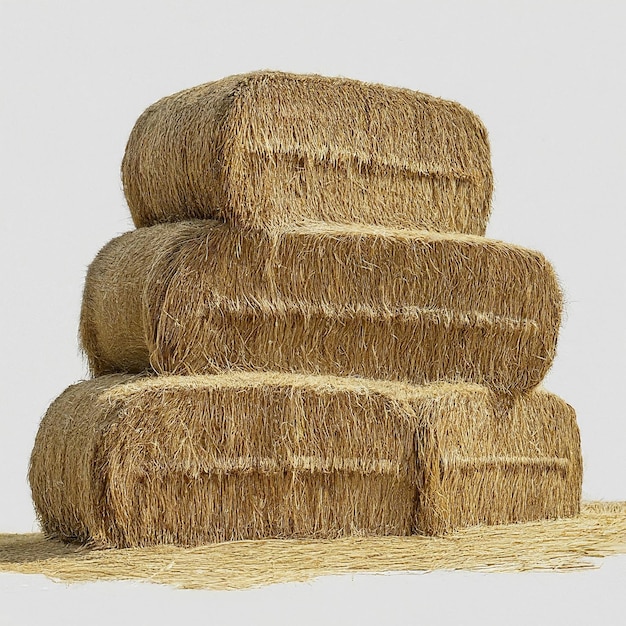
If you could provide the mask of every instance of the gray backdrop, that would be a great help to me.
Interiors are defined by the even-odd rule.
[[[489,236],[541,250],[554,264],[566,294],[567,310],[555,364],[544,384],[576,407],[581,429],[585,467],[584,498],[626,500],[626,431],[622,395],[626,379],[624,318],[626,125],[624,113],[626,54],[623,32],[626,3],[618,1],[454,2],[347,1],[253,2],[60,1],[0,0],[0,125],[2,266],[0,436],[0,533],[37,531],[26,479],[28,459],[39,420],[54,396],[87,373],[75,339],[85,269],[104,242],[132,227],[121,189],[119,169],[126,140],[137,116],[152,102],[169,93],[227,75],[261,68],[345,76],[415,89],[461,102],[481,116],[490,133],[496,190]],[[275,622],[283,608],[308,623],[354,620],[413,622],[438,612],[457,623],[570,618],[572,624],[603,616],[610,623],[617,605],[617,581],[626,575],[626,558],[618,557],[597,572],[565,576],[444,574],[327,579],[308,585],[287,585],[241,594],[189,592],[130,584],[65,586],[34,577],[0,575],[0,589],[7,592],[0,614],[12,623],[59,611],[71,600],[78,624],[82,610],[114,590],[117,610],[129,614],[139,606],[164,620],[168,611],[237,616],[260,614]],[[107,612],[92,619],[111,620]]]

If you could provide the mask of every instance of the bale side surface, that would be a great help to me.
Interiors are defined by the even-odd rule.
[[[139,229],[112,241],[98,254],[87,275],[81,319],[81,339],[95,375],[118,371],[139,372],[152,367],[157,373],[216,373],[227,369],[272,370],[404,380],[417,384],[438,380],[471,381],[505,391],[525,390],[539,384],[554,359],[561,311],[561,293],[552,268],[540,253],[478,237],[373,228],[319,225],[300,228],[274,235],[262,231],[242,232],[231,225],[200,221]]]
[[[138,120],[130,136],[122,164],[122,179],[129,206],[136,226],[194,218],[214,218],[234,222],[244,227],[271,228],[310,220],[368,224],[484,234],[490,208],[493,183],[487,132],[479,119],[461,105],[413,91],[343,79],[272,72],[259,72],[226,78],[167,96],[148,108]]]
[[[29,477],[34,500],[44,533],[67,540],[89,541],[102,546],[136,546],[169,543],[192,545],[218,541],[270,537],[337,537],[349,535],[436,534],[473,524],[552,518],[576,514],[580,497],[580,450],[574,413],[564,402],[544,391],[528,392],[514,401],[479,386],[439,384],[420,387],[388,382],[268,373],[240,373],[211,376],[155,377],[107,376],[70,387],[50,408],[42,422],[33,451]],[[509,460],[527,458],[527,467]],[[457,456],[465,462],[459,471]],[[494,473],[485,458],[498,470]]]
[[[125,546],[159,543],[196,544],[226,540],[289,536],[332,537],[353,534],[411,534],[415,497],[414,445],[410,421],[392,397],[354,392],[325,380],[308,385],[299,379],[268,375],[173,379],[159,378],[124,386],[119,376],[104,377],[72,386],[51,407],[42,424],[32,457],[30,478],[34,499],[45,533],[67,539],[90,540],[100,545]]]

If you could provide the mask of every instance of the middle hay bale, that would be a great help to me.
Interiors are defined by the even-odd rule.
[[[508,393],[532,388],[542,380],[554,357],[561,312],[561,294],[553,270],[540,253],[475,236],[318,224],[281,232],[241,231],[227,224],[201,221],[148,227],[122,235],[104,247],[88,270],[81,317],[81,336],[93,373],[139,372],[152,368],[160,374],[216,373],[226,370],[268,370],[400,380],[418,384],[438,380],[477,382]]]
[[[210,376],[157,377],[105,376],[69,387],[51,406],[42,421],[32,455],[29,476],[34,501],[44,533],[63,539],[119,547],[169,543],[193,545],[216,541],[273,537],[337,537],[349,535],[438,534],[468,525],[502,523],[569,516],[579,511],[581,480],[580,440],[574,412],[564,401],[540,389],[512,398],[477,385],[441,383],[419,387],[385,381],[286,374],[240,372]]]

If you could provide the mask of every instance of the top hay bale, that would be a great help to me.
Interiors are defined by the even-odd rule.
[[[325,221],[476,234],[484,234],[489,213],[493,185],[487,132],[478,117],[458,104],[417,92],[338,78],[264,71],[234,76],[176,93],[153,104],[140,116],[130,136],[122,165],[123,187],[136,227],[194,218],[230,221],[242,227],[268,229],[310,221]]]

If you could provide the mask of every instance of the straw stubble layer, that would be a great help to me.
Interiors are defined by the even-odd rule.
[[[122,166],[123,187],[136,226],[194,218],[215,218],[247,227],[269,228],[311,220],[369,224],[484,234],[489,213],[493,185],[487,132],[478,118],[459,104],[412,91],[345,79],[269,72],[259,72],[230,77],[176,93],[153,104],[139,118],[129,138]]]
[[[561,311],[561,294],[554,272],[541,254],[481,237],[317,224],[272,234],[264,231],[241,231],[225,223],[197,221],[139,229],[111,241],[98,255],[88,271],[81,315],[81,339],[95,375],[119,371],[140,372],[151,367],[157,372],[178,374],[217,373],[228,369],[286,371],[403,380],[417,384],[439,380],[476,382],[507,392],[529,389],[541,382],[554,357]]]
[[[479,386],[441,384],[419,387],[389,382],[265,373],[241,373],[212,376],[148,377],[112,375],[73,385],[53,403],[41,424],[32,455],[29,478],[36,507],[44,533],[64,539],[118,547],[173,543],[191,546],[216,541],[272,537],[339,537],[351,535],[397,535],[442,533],[467,525],[569,516],[578,513],[581,476],[579,437],[573,410],[556,396],[537,390],[511,400]]]

